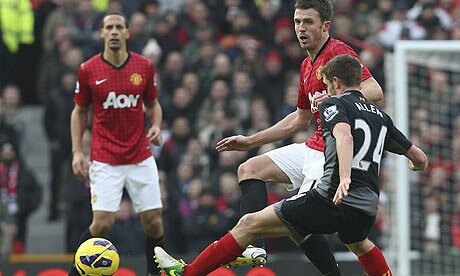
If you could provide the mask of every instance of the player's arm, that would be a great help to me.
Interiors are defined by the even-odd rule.
[[[350,125],[350,116],[348,110],[338,98],[332,97],[320,106],[320,112],[319,112],[323,129],[323,136],[326,137],[333,136],[335,140],[335,147],[339,169],[339,181],[340,181],[333,199],[333,203],[337,205],[341,203],[344,197],[348,195],[349,187],[351,183],[351,177],[352,163],[354,147],[354,143]]]
[[[218,142],[215,149],[220,152],[225,151],[245,151],[269,143],[286,139],[292,136],[300,130],[308,126],[312,117],[312,112],[308,109],[303,109],[297,108],[297,110],[289,114],[273,126],[249,136],[238,135],[225,138]]]
[[[409,168],[414,171],[422,171],[427,168],[428,164],[428,159],[425,153],[421,149],[416,146],[397,128],[393,125],[391,125],[388,141],[386,141],[385,150],[389,151],[393,153],[401,155],[405,155],[409,160]]]
[[[156,98],[151,101],[145,102],[145,111],[148,119],[151,124],[151,126],[148,131],[147,133],[147,137],[151,143],[158,146],[161,145],[162,139],[161,131],[162,117],[162,109],[160,103],[159,103],[157,98]]]
[[[339,171],[340,183],[333,199],[333,203],[337,205],[341,203],[342,200],[348,193],[349,186],[351,182],[351,173],[353,153],[353,137],[351,133],[351,129],[349,123],[339,122],[333,128],[332,134],[335,138],[336,142],[336,148],[338,160],[339,167]]]
[[[146,115],[151,125],[147,132],[147,137],[150,143],[159,146],[162,142],[161,128],[162,122],[162,108],[158,100],[158,91],[154,80],[155,76],[155,71],[152,63],[148,60],[147,71],[147,84],[143,95],[145,110]]]
[[[83,135],[87,125],[88,117],[88,108],[76,104],[71,114],[71,129],[72,151],[73,156],[72,163],[72,167],[74,174],[79,176],[86,177],[88,174],[88,163],[82,151],[82,141]]]
[[[383,99],[383,91],[381,87],[377,81],[372,77],[371,77],[361,82],[361,89],[364,96],[371,101],[376,102],[377,102]]]
[[[297,108],[296,111],[291,113],[285,117],[280,121],[271,127],[261,131],[249,136],[249,141],[253,147],[257,147],[265,144],[282,140],[289,138],[302,129],[308,126],[312,117],[312,114],[310,110]]]
[[[428,165],[428,159],[426,155],[421,149],[414,145],[412,145],[406,153],[405,155],[409,160],[409,168],[414,171],[422,171],[426,169]]]

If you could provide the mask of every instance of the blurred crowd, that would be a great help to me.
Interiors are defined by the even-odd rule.
[[[48,220],[66,219],[66,250],[73,251],[81,233],[92,221],[88,181],[73,177],[70,169],[71,147],[69,123],[77,71],[80,63],[103,49],[99,34],[101,21],[105,12],[120,11],[127,15],[131,34],[128,44],[129,50],[147,56],[155,66],[159,97],[164,113],[163,146],[152,148],[159,167],[164,213],[166,244],[174,252],[197,251],[226,232],[239,218],[239,190],[236,172],[239,164],[246,159],[284,144],[271,144],[246,152],[215,152],[216,141],[229,135],[254,133],[271,125],[296,109],[300,64],[307,54],[299,48],[293,27],[294,0],[15,0],[0,0],[0,92],[0,181],[2,236],[14,243],[0,242],[0,249],[23,253],[28,215],[40,205],[41,187],[20,158],[26,153],[23,148],[34,142],[21,140],[21,133],[27,126],[21,116],[22,105],[40,105],[45,107],[44,126],[50,145],[50,183],[40,183],[51,187]],[[331,35],[344,41],[354,48],[379,83],[385,90],[384,53],[391,52],[396,41],[401,39],[428,40],[460,39],[460,0],[336,0]],[[426,184],[413,187],[424,196],[422,219],[437,221],[429,214],[445,207],[439,226],[447,226],[448,247],[460,251],[460,176],[458,168],[460,149],[460,120],[460,82],[458,77],[439,70],[423,76],[432,83],[426,96],[442,102],[438,112],[451,117],[434,120],[429,110],[436,107],[429,102],[427,108],[421,107],[411,113],[414,117],[413,136],[428,149],[432,157],[439,157],[421,181]],[[124,198],[110,237],[122,253],[143,252],[143,241],[136,238],[142,229],[128,198]],[[269,185],[269,202],[275,202],[290,195],[282,185]],[[373,235],[378,244],[387,224],[383,212],[376,223]],[[289,250],[294,246],[273,239],[269,244],[271,251]],[[312,133],[300,132],[289,141],[303,142]],[[443,205],[443,194],[448,195],[449,205]],[[426,228],[428,224],[421,223],[413,227]],[[434,250],[427,245],[423,250]]]
[[[455,66],[460,60],[460,55],[444,54],[419,56],[418,60],[423,62],[415,62],[410,67],[409,95],[411,99],[411,138],[423,148],[430,158],[430,164],[427,171],[414,180],[415,184],[411,186],[412,245],[414,249],[423,251],[426,258],[438,260],[437,263],[449,267],[448,262],[441,260],[445,257],[453,256],[458,259],[460,252],[460,68]],[[449,272],[441,270],[437,272]]]

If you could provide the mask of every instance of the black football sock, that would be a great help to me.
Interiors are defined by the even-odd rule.
[[[164,242],[163,237],[159,238],[154,238],[147,236],[146,237],[146,243],[145,250],[147,261],[147,272],[151,275],[160,275],[160,271],[156,264],[154,260],[154,247],[158,246],[162,247],[164,246]]]
[[[264,181],[257,179],[246,179],[239,183],[241,191],[241,199],[240,208],[242,216],[246,214],[256,212],[261,210],[268,206],[268,195],[266,185]],[[263,238],[259,238],[254,240],[252,244],[257,247],[265,248],[265,244]]]
[[[78,243],[78,246],[87,240],[93,237],[93,236],[90,231],[88,227],[82,234]],[[69,271],[69,272],[68,276],[80,276],[80,275],[76,268],[74,263],[73,263]],[[76,251],[78,249],[75,249],[75,253]]]
[[[304,250],[305,254],[308,258],[323,275],[332,276],[341,276],[340,271],[338,265],[332,252],[326,239],[323,235],[315,234],[310,236],[307,240],[300,244],[300,247]]]

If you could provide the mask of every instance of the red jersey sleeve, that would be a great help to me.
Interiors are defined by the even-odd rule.
[[[148,102],[152,101],[158,97],[158,92],[154,78],[155,78],[155,71],[153,66],[151,62],[149,62],[147,66],[147,84],[144,92],[143,97],[144,102]]]
[[[87,107],[90,105],[91,101],[91,95],[88,78],[86,73],[85,64],[84,62],[80,67],[78,71],[77,80],[74,97],[74,102],[78,105],[83,107]]]
[[[307,58],[302,62],[300,71],[299,90],[297,103],[297,107],[300,109],[310,109],[310,102],[307,91],[305,91],[305,84],[307,76],[306,75],[306,66],[308,66],[309,59]]]
[[[365,65],[361,63],[357,54],[351,47],[344,43],[339,43],[334,45],[335,46],[331,48],[330,55],[330,59],[331,59],[336,56],[342,54],[347,54],[352,56],[358,59],[360,62],[362,66],[362,77],[361,81],[363,81],[369,78],[373,77],[369,70]]]

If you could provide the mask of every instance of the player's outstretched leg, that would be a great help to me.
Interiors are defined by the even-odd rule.
[[[182,276],[184,272],[185,262],[182,260],[178,260],[174,258],[167,253],[160,247],[155,247],[154,249],[155,257],[154,255],[155,260],[162,272],[169,276]]]
[[[192,263],[186,264],[182,260],[178,260],[172,257],[159,247],[155,247],[155,261],[158,263],[161,270],[169,276],[197,276],[206,275],[223,265],[237,258],[245,249],[239,245],[231,233],[229,232],[219,240],[212,243],[199,254]]]

